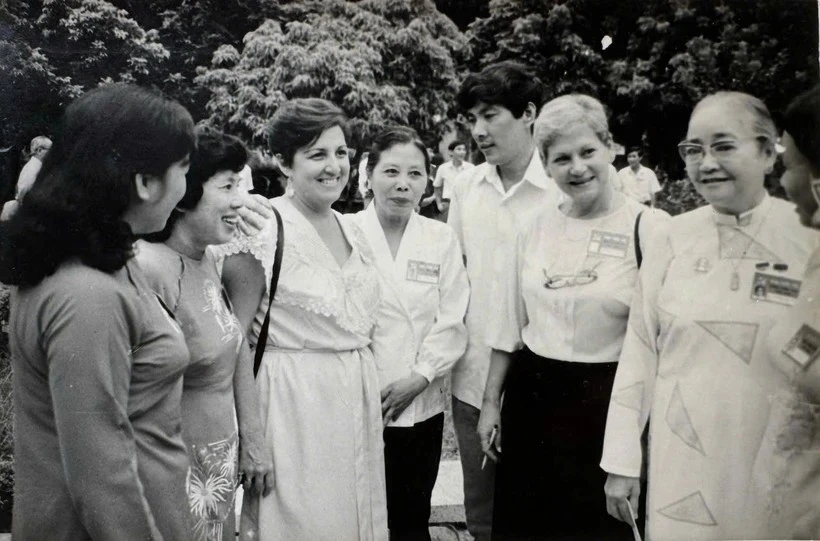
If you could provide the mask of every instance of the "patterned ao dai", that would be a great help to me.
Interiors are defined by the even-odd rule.
[[[233,388],[234,373],[240,353],[248,363],[249,353],[238,321],[228,307],[214,256],[208,250],[200,261],[182,255],[163,244],[154,244],[139,241],[136,259],[145,270],[150,285],[172,312],[181,326],[192,359],[184,374],[182,399],[183,435],[191,462],[191,473],[188,484],[188,498],[194,523],[194,539],[201,541],[221,541],[225,522],[231,517],[237,484],[238,439]]]
[[[773,375],[763,342],[770,326],[786,313],[796,294],[787,280],[799,281],[815,243],[815,235],[801,227],[791,204],[767,196],[760,205],[739,217],[718,214],[709,206],[672,218],[668,236],[647,250],[614,385],[609,411],[601,466],[610,473],[635,477],[640,474],[642,458],[640,436],[651,411],[647,535],[652,540],[697,539],[738,539],[752,536],[744,506],[753,462],[763,437],[769,406],[768,396]],[[787,263],[788,270],[773,270],[774,263]],[[757,273],[772,275],[772,279],[761,278]],[[767,262],[766,270],[755,266]]]

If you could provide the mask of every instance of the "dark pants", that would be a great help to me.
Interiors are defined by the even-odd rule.
[[[526,349],[514,354],[505,384],[505,394],[502,409],[502,458],[496,470],[493,540],[626,540],[631,538],[631,528],[608,515],[604,491],[606,473],[599,467],[608,406],[617,363],[588,364],[567,362],[543,358]]]
[[[441,454],[444,414],[442,413],[411,427],[388,427],[384,429],[386,481],[388,520],[391,541],[416,540],[430,540],[428,525],[431,511],[431,498],[438,472]]]
[[[456,433],[463,476],[464,501],[465,513],[468,530],[476,541],[489,541],[491,537],[495,475],[495,462],[487,460],[484,468],[481,467],[484,457],[477,431],[480,410],[453,396],[452,407],[454,428]]]

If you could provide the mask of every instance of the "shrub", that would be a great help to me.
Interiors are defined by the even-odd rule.
[[[13,440],[12,425],[13,421],[11,367],[8,334],[9,310],[9,289],[4,286],[0,285],[0,509],[7,512],[13,490]]]
[[[657,194],[656,207],[664,210],[673,216],[695,209],[706,204],[706,202],[695,190],[691,183],[688,179],[674,180],[669,179],[663,186],[663,191]]]

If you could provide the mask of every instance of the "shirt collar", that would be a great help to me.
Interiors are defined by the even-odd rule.
[[[533,155],[525,172],[522,182],[528,182],[539,189],[546,190],[550,188],[551,179],[547,175],[542,163],[539,153],[534,148]],[[484,177],[485,182],[498,186],[502,185],[497,166],[489,166],[488,170]]]
[[[764,193],[763,199],[758,205],[747,211],[737,216],[730,214],[724,214],[717,211],[713,208],[712,211],[714,218],[716,224],[721,225],[737,226],[744,227],[761,220],[766,216],[772,204],[772,199],[768,193]]]

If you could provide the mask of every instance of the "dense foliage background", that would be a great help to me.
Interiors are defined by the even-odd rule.
[[[614,136],[621,145],[642,144],[648,149],[648,162],[678,179],[683,174],[673,146],[682,138],[691,106],[705,94],[718,89],[740,89],[762,97],[777,116],[792,96],[817,81],[817,2],[811,0],[453,0],[154,0],[6,0],[0,7],[0,183],[0,198],[8,197],[20,165],[20,151],[36,134],[49,133],[66,102],[86,89],[107,81],[131,81],[156,87],[183,102],[199,120],[237,134],[256,147],[264,146],[263,124],[284,99],[301,96],[323,96],[338,102],[354,120],[354,147],[385,123],[409,123],[430,141],[454,125],[453,95],[465,73],[497,59],[517,59],[527,64],[546,82],[551,95],[578,90],[598,96],[610,109]],[[605,35],[613,41],[607,48],[601,44]]]

